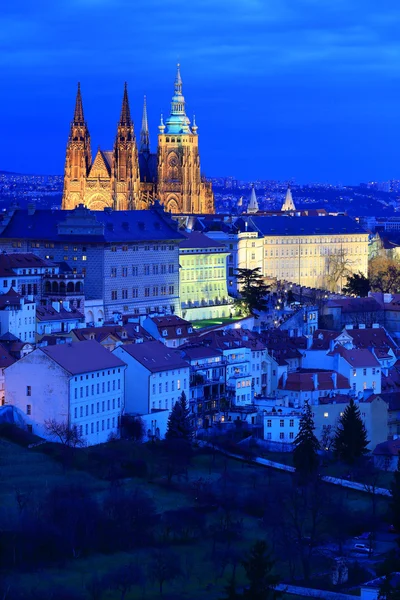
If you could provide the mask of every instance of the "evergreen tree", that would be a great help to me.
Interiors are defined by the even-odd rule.
[[[397,533],[400,534],[400,456],[399,454],[397,469],[394,473],[392,482],[390,490],[391,492],[391,498],[389,504],[389,511],[391,522]],[[400,536],[397,539],[398,544],[400,545]]]
[[[185,393],[183,391],[180,397],[173,407],[168,419],[167,425],[167,429],[165,437],[168,441],[176,440],[183,441],[190,443],[192,440],[194,432],[191,424],[190,413]]]
[[[240,296],[236,304],[239,308],[243,308],[246,312],[253,315],[255,311],[265,311],[268,307],[268,301],[267,297],[269,293],[269,286],[265,285],[263,276],[260,268],[249,269],[243,268],[239,268],[236,272],[235,276],[240,286]]]
[[[309,402],[306,402],[304,408],[300,421],[299,431],[294,441],[293,462],[297,473],[306,479],[308,479],[317,472],[319,464],[319,459],[318,452],[320,445],[314,433],[315,426],[312,415],[312,410]]]
[[[239,599],[243,597],[242,596],[237,590],[235,579],[236,578],[232,577],[224,588],[225,594],[226,595],[218,600],[241,600]]]
[[[353,295],[361,297],[367,297],[370,290],[370,282],[368,278],[361,272],[350,275],[347,279],[347,283],[343,288],[343,293],[349,295]]]
[[[247,578],[249,582],[249,586],[244,591],[243,597],[252,600],[270,600],[281,597],[282,593],[273,589],[279,582],[279,577],[273,573],[275,562],[268,551],[266,542],[262,540],[258,540],[254,544],[251,549],[247,558],[242,562]]]
[[[353,398],[351,398],[342,415],[339,420],[339,424],[336,430],[333,445],[335,455],[342,461],[352,464],[358,459],[362,457],[368,453],[367,447],[369,443],[367,436],[367,432],[363,421],[361,417],[360,411]]]

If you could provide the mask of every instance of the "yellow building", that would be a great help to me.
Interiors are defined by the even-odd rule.
[[[224,317],[229,317],[232,311],[232,299],[228,296],[227,285],[227,263],[226,259],[228,255],[223,244],[210,239],[202,233],[194,232],[188,235],[187,239],[180,243],[180,297],[182,314],[183,318],[193,321],[197,320]]]
[[[127,88],[125,84],[121,113],[113,149],[108,151],[98,150],[92,163],[89,129],[84,117],[80,85],[77,94],[74,115],[71,125],[66,154],[62,208],[68,210],[82,204],[93,210],[101,210],[108,207],[118,210],[147,209],[157,197],[168,211],[176,213],[214,213],[214,198],[211,185],[201,177],[197,127],[194,120],[192,125],[185,111],[185,100],[182,93],[182,81],[178,64],[174,93],[171,105],[171,112],[164,125],[162,116],[159,130],[157,155],[150,152],[150,141],[145,98],[139,149],[137,144],[130,112]]]
[[[240,231],[254,231],[263,237],[263,273],[266,278],[291,282],[307,287],[328,289],[339,292],[345,284],[349,275],[356,272],[361,272],[367,276],[368,272],[368,235],[357,223],[347,216],[323,216],[319,217],[299,216],[255,216],[240,220]],[[251,268],[250,258],[256,253],[246,252],[247,268]],[[242,267],[244,262],[240,261]]]

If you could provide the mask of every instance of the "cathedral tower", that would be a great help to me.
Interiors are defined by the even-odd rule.
[[[127,84],[125,83],[120,119],[118,124],[116,137],[114,146],[112,166],[112,182],[113,208],[120,210],[126,210],[139,208],[140,200],[140,178],[139,171],[138,152],[134,132],[134,127],[131,117],[127,89]]]
[[[90,136],[87,124],[84,119],[83,107],[80,86],[79,82],[77,92],[73,121],[71,122],[70,131],[67,147],[64,174],[64,186],[62,204],[62,209],[72,209],[80,203],[84,203],[85,197],[85,182],[91,163],[91,159]]]
[[[171,106],[171,113],[164,123],[162,117],[159,128],[158,145],[158,173],[157,196],[166,209],[174,213],[214,213],[214,199],[211,185],[201,179],[197,129],[194,119],[192,126],[185,110],[185,101],[182,91],[182,81],[180,71],[180,66],[178,63]]]

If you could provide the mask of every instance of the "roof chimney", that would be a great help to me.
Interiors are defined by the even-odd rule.
[[[317,390],[318,388],[318,373],[313,373],[312,376],[314,388],[314,390]]]
[[[333,386],[334,389],[337,389],[337,372],[332,372],[332,376]]]

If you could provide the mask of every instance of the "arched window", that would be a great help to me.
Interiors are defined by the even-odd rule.
[[[68,282],[67,287],[67,292],[73,292],[75,291],[74,284],[73,282]]]
[[[54,293],[58,293],[59,289],[58,283],[57,281],[53,281],[52,286],[52,292]]]

